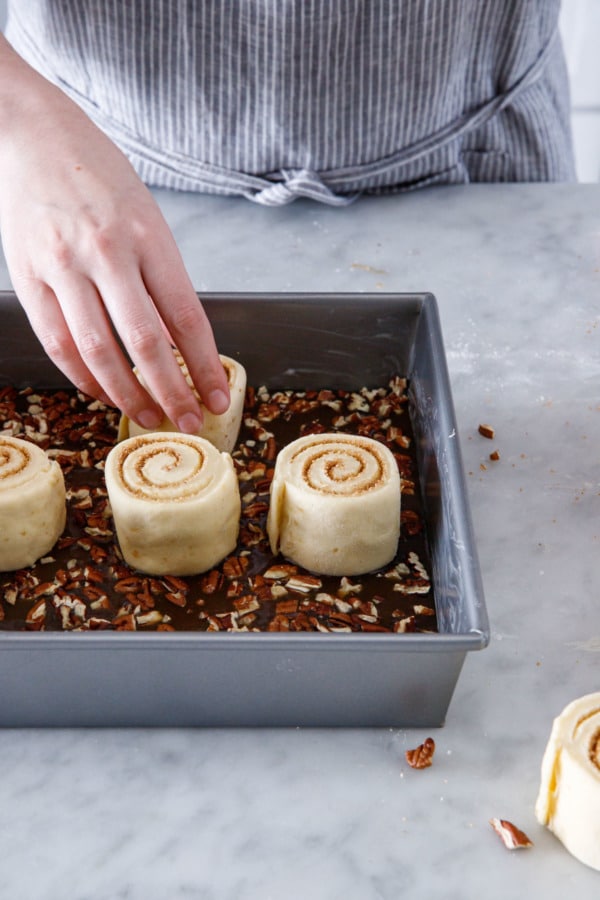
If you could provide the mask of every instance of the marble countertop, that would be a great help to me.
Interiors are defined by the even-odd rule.
[[[433,730],[1,730],[0,757],[4,774],[0,805],[0,896],[18,900],[200,899],[205,900],[335,900],[395,900],[400,896],[450,900],[542,896],[547,900],[598,895],[600,875],[574,860],[534,816],[541,759],[553,719],[569,701],[600,688],[600,186],[484,185],[444,188],[389,198],[366,198],[341,211],[301,201],[282,209],[263,209],[244,201],[156,192],[197,288],[203,291],[432,291],[438,299],[491,627],[491,645],[467,657],[443,728]],[[508,818],[528,833],[535,846],[519,853],[506,850],[489,825],[490,817]],[[433,767],[420,772],[408,768],[403,753],[432,733],[437,745]],[[479,422],[492,423],[496,433],[494,447],[477,433]],[[0,290],[11,287],[4,262],[0,258]],[[501,460],[490,463],[489,450],[498,448]]]

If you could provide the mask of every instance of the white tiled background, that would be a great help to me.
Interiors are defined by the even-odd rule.
[[[578,173],[579,180],[587,182],[600,181],[600,54],[598,46],[600,42],[600,0],[562,0],[561,25],[571,80],[573,129]],[[0,29],[4,25],[6,14],[6,0],[0,0]]]

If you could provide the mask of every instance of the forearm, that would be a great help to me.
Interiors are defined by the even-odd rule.
[[[104,165],[114,163],[122,167],[127,160],[110,140],[95,126],[84,112],[61,90],[41,75],[16,53],[6,39],[0,34],[0,172],[6,179],[13,167],[28,163],[35,156],[35,164],[43,169],[59,168],[74,171],[85,161],[89,164],[101,160]],[[3,188],[0,181],[0,195]]]
[[[47,109],[59,108],[67,99],[63,93],[42,76],[17,54],[4,36],[0,32],[0,136],[0,152],[9,139],[15,139],[24,128],[35,129],[39,124],[39,119]]]

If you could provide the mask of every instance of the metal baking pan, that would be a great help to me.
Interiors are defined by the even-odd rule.
[[[240,358],[247,370],[249,384],[294,388],[333,387],[351,389],[382,384],[397,372],[410,378],[412,416],[430,548],[438,634],[214,633],[0,632],[0,726],[258,726],[441,727],[467,653],[487,646],[489,629],[436,301],[431,294],[285,294],[281,295],[221,294],[201,297],[214,328],[220,352]],[[67,383],[42,351],[13,293],[0,293],[0,383],[62,388]]]

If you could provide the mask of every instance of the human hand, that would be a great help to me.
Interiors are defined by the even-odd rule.
[[[158,427],[164,412],[183,431],[194,432],[200,429],[202,412],[173,355],[171,341],[180,349],[201,398],[212,413],[223,413],[229,405],[227,378],[218,354],[210,324],[191,284],[172,235],[154,199],[121,152],[70,99],[26,65],[0,35],[0,225],[5,254],[13,285],[33,328],[51,359],[81,391],[113,404],[145,428]],[[118,342],[117,334],[155,399],[140,384]]]

